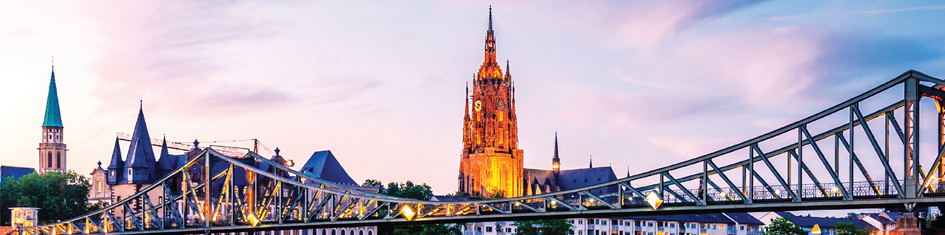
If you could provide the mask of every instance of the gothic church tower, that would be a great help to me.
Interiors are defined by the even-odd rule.
[[[471,98],[467,93],[463,132],[464,147],[461,156],[461,161],[459,177],[459,191],[484,197],[496,196],[513,197],[521,196],[523,192],[523,150],[518,149],[517,117],[515,111],[514,86],[509,72],[508,63],[504,75],[497,61],[495,39],[492,27],[492,15],[490,6],[489,24],[485,41],[485,59],[474,77]]]
[[[63,138],[63,127],[60,112],[54,70],[51,77],[48,93],[47,101],[44,120],[42,127],[42,140],[39,146],[39,173],[45,173],[51,171],[63,173],[67,172],[67,166],[66,145]]]

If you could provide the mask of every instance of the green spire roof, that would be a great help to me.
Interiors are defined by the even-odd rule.
[[[57,92],[55,81],[55,76],[53,70],[51,77],[48,94],[45,115],[43,127],[63,127],[61,119],[60,111]]]

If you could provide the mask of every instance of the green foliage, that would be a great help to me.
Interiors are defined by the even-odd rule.
[[[785,217],[780,217],[773,220],[771,224],[765,227],[764,235],[807,235],[808,233],[798,226],[790,222],[789,218]]]
[[[372,179],[368,179],[361,185],[368,186],[375,186],[379,187],[381,194],[404,198],[408,198],[422,200],[429,200],[433,195],[432,188],[426,184],[414,184],[411,180],[404,183],[392,182],[388,184],[386,188],[380,180]],[[450,226],[443,224],[410,224],[406,225],[382,225],[378,226],[378,235],[412,235],[416,234],[425,235],[438,235],[442,234],[447,235],[451,234],[456,235],[462,235],[461,230],[459,226]]]
[[[494,193],[490,193],[488,196],[489,199],[501,199],[506,197],[505,194],[506,194],[505,191],[501,190],[496,190]]]
[[[521,221],[517,221],[512,225],[517,226],[515,233],[518,235],[565,235],[571,232],[573,225],[564,219],[555,219],[551,220],[539,220]]]
[[[386,189],[381,181],[374,179],[368,179],[361,185],[366,186],[378,186],[381,194],[382,194],[404,198],[408,198],[422,200],[429,200],[433,195],[432,188],[428,185],[424,183],[419,185],[415,184],[411,181],[406,181],[406,183],[392,182],[388,184]]]
[[[378,234],[381,235],[450,235],[462,235],[462,231],[459,225],[455,225],[451,226],[443,224],[411,224],[407,225],[396,225],[398,226],[382,225],[378,226]]]
[[[34,173],[21,177],[18,181],[4,180],[0,185],[0,221],[5,224],[10,223],[10,207],[35,207],[40,208],[38,216],[41,223],[45,223],[72,218],[88,213],[91,209],[87,202],[90,183],[86,177],[71,171],[65,174],[54,172],[48,172],[42,175]]]
[[[837,231],[836,235],[870,235],[872,231],[871,230],[867,228],[857,229],[854,227],[854,223],[850,222],[838,222],[834,224]]]

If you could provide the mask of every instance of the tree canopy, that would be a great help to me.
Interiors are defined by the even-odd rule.
[[[520,235],[565,235],[570,233],[573,225],[564,219],[554,219],[550,220],[541,220],[519,221],[514,222],[513,224],[516,228],[515,234]]]
[[[433,195],[432,188],[428,185],[424,183],[422,184],[415,184],[411,181],[406,181],[405,183],[395,182],[388,183],[386,189],[381,181],[374,179],[368,179],[362,184],[365,186],[378,186],[381,194],[404,198],[408,198],[422,200],[429,200]]]
[[[10,207],[33,207],[40,208],[38,216],[41,223],[45,223],[72,218],[85,214],[97,208],[90,208],[87,202],[90,184],[87,178],[72,171],[65,174],[52,171],[41,175],[34,173],[22,177],[15,181],[11,180],[4,180],[0,185],[0,220],[4,224],[10,223]]]
[[[837,231],[836,235],[868,235],[873,234],[871,230],[867,228],[857,229],[855,228],[854,223],[850,222],[838,222],[834,224]]]
[[[426,184],[414,184],[411,180],[404,183],[394,182],[388,183],[386,189],[382,181],[374,179],[368,179],[362,184],[365,186],[378,186],[381,194],[404,198],[408,198],[422,200],[429,200],[433,195],[432,188]],[[443,224],[422,224],[420,225],[412,224],[406,225],[378,225],[378,235],[413,235],[417,234],[424,235],[462,235],[459,225],[455,225],[451,226]]]
[[[764,235],[807,235],[808,233],[798,226],[792,223],[788,217],[780,217],[773,220],[771,224],[765,227]]]

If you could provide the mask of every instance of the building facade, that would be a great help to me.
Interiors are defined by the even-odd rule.
[[[809,216],[798,216],[788,212],[767,212],[758,219],[767,225],[766,226],[771,224],[774,219],[785,217],[792,223],[800,227],[811,235],[834,235],[838,234],[836,226],[837,223],[852,223],[856,229],[870,229],[875,234],[880,233],[877,227],[873,226],[861,219],[839,218],[815,217]]]
[[[42,139],[39,145],[39,173],[43,173],[51,171],[62,173],[66,173],[67,169],[67,150],[65,142],[64,144],[63,127],[60,111],[54,70],[52,72],[48,92],[44,121],[42,127]]]
[[[485,41],[485,58],[478,71],[474,76],[472,94],[467,90],[467,95],[463,126],[463,148],[458,179],[459,191],[485,197],[517,197],[522,195],[523,150],[518,148],[517,116],[515,110],[514,88],[508,68],[508,63],[504,74],[496,58],[496,47],[494,33],[492,27],[492,16],[490,7],[489,24]]]

